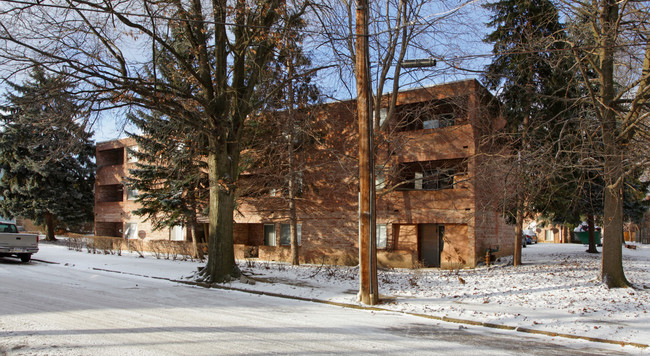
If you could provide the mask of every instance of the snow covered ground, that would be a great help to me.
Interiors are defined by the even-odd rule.
[[[607,290],[599,281],[600,254],[585,254],[585,246],[577,244],[536,244],[523,250],[523,266],[515,268],[502,261],[493,266],[453,271],[433,269],[410,270],[406,269],[381,270],[378,277],[382,304],[378,307],[391,310],[487,323],[638,344],[650,345],[650,245],[638,245],[636,250],[624,249],[624,268],[628,279],[636,288]],[[356,268],[308,265],[295,267],[286,264],[251,260],[240,262],[240,266],[246,275],[257,281],[253,284],[234,281],[229,287],[357,305],[358,278]],[[43,243],[35,259],[59,263],[70,268],[106,270],[152,277],[187,280],[203,264],[199,262],[160,260],[150,255],[142,258],[124,252],[122,256],[93,254],[70,251],[64,246]],[[650,353],[648,348],[624,347],[636,353]]]

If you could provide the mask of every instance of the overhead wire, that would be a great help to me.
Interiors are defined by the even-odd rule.
[[[31,7],[34,6],[105,14],[118,13],[124,16],[137,17],[170,21],[189,22],[201,22],[213,25],[219,25],[237,27],[264,29],[271,29],[267,26],[262,26],[229,22],[220,22],[212,20],[197,20],[157,14],[149,14],[117,11],[113,8],[104,8],[80,7],[51,3],[47,3],[42,0],[29,1],[25,0],[1,0],[5,3],[17,4]],[[445,58],[441,57],[434,58],[445,62],[462,61],[483,58],[489,58],[495,56],[540,53],[546,53],[568,51],[576,51],[595,50],[603,48],[602,46],[567,46],[566,48],[546,49],[535,49],[520,51],[511,51],[495,53],[477,53]],[[462,8],[471,4],[481,1],[482,0],[468,0],[468,1],[452,9],[423,16],[420,20],[414,20],[396,27],[368,34],[368,36],[375,36],[394,31],[400,30],[405,27],[427,25],[422,22],[434,17],[446,17],[458,11]],[[647,46],[650,41],[631,41],[631,42],[613,45],[609,48],[621,48],[643,46]],[[303,29],[296,31],[303,34],[307,34],[324,35],[322,31]],[[7,13],[12,10],[5,10],[0,13]],[[355,34],[349,34],[346,38],[355,36]]]

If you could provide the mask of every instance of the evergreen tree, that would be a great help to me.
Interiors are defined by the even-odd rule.
[[[173,116],[165,115],[154,109],[150,115],[142,111],[127,115],[127,119],[138,127],[141,134],[131,134],[138,144],[138,152],[131,152],[138,160],[127,181],[128,186],[138,192],[136,200],[142,207],[133,212],[151,222],[154,229],[160,229],[180,225],[186,227],[186,238],[194,243],[194,255],[198,257],[196,229],[199,215],[207,213],[209,186],[206,161],[208,142],[197,125],[201,125],[201,111],[197,108],[179,107]],[[159,81],[178,88],[189,95],[199,90],[195,82],[187,80],[186,68],[182,68],[171,52],[196,66],[197,57],[193,54],[187,34],[180,27],[171,26],[168,42],[169,47],[160,46],[157,51],[156,61],[150,69],[150,75]],[[182,107],[183,100],[172,99]],[[208,61],[213,62],[213,56]]]
[[[47,240],[54,240],[54,227],[74,227],[93,220],[94,189],[94,145],[90,138],[90,134],[76,121],[85,117],[83,108],[69,91],[74,87],[62,76],[48,76],[40,67],[36,67],[26,82],[21,85],[9,83],[13,91],[5,94],[10,106],[11,115],[4,118],[0,135],[0,167],[4,173],[0,181],[0,193],[4,199],[0,201],[0,211],[4,216],[21,217],[32,219],[38,224],[45,223],[47,228]]]
[[[180,225],[186,227],[187,239],[194,243],[194,254],[198,258],[196,227],[198,223],[198,216],[206,212],[208,197],[208,183],[205,145],[198,136],[193,140],[186,139],[187,135],[182,135],[172,121],[158,114],[150,115],[139,111],[137,115],[128,115],[128,119],[140,129],[142,134],[134,136],[138,145],[138,150],[130,153],[137,157],[136,169],[131,169],[127,185],[138,192],[136,200],[142,207],[133,212],[152,222],[153,229],[160,229]]]
[[[485,5],[493,14],[488,26],[494,27],[494,31],[485,38],[486,42],[493,43],[494,62],[487,66],[484,81],[489,89],[496,91],[502,104],[502,112],[507,122],[507,138],[512,154],[511,181],[507,187],[515,193],[504,209],[509,215],[508,220],[515,220],[515,265],[521,264],[521,240],[523,220],[533,205],[533,193],[539,192],[539,183],[548,181],[550,153],[557,148],[558,137],[554,137],[561,122],[561,115],[566,115],[566,101],[555,99],[570,97],[570,74],[565,57],[557,54],[564,46],[565,33],[554,4],[547,0],[503,0]]]

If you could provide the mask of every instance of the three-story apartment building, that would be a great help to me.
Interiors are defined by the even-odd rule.
[[[498,115],[498,107],[492,96],[474,79],[398,93],[395,114],[388,120],[384,119],[385,109],[381,110],[376,136],[377,240],[379,265],[396,267],[435,267],[450,268],[473,267],[485,259],[486,248],[498,249],[497,255],[513,254],[514,228],[506,224],[496,205],[501,179],[482,167],[482,154],[489,149],[482,142],[487,135],[504,126]],[[317,139],[296,154],[300,163],[300,193],[295,202],[301,261],[311,263],[355,264],[358,258],[358,180],[356,102],[351,100],[311,108]],[[241,195],[237,199],[234,237],[236,256],[283,261],[290,258],[290,222],[287,198],[281,187],[260,183],[259,177],[264,175],[265,167],[249,167],[240,176]],[[146,238],[178,238],[173,228],[169,231],[151,232],[146,224],[130,213],[135,207],[129,199],[135,195],[124,190],[122,181],[128,172],[129,162],[128,147],[135,142],[128,139],[99,144],[97,150],[96,234]],[[250,195],[246,185],[264,188]]]

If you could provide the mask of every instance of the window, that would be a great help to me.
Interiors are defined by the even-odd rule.
[[[434,129],[451,126],[455,125],[455,121],[453,113],[447,113],[443,114],[435,115],[434,119],[423,121],[423,129]]]
[[[464,104],[455,99],[451,100],[435,100],[428,102],[423,102],[400,105],[396,107],[395,117],[397,131],[407,131],[427,129],[436,129],[456,125],[465,121],[465,111],[463,108]]]
[[[280,245],[291,245],[291,243],[290,224],[281,224],[281,228]],[[299,246],[301,243],[301,224],[297,224],[296,226],[297,232],[297,241]]]
[[[273,224],[265,224],[264,227],[264,245],[267,246],[276,246],[276,238],[275,225]]]
[[[127,154],[127,162],[132,163],[138,162],[138,160],[136,154],[138,151],[138,146],[131,146],[126,149]]]
[[[387,247],[387,225],[385,224],[377,224],[376,227],[376,248],[379,249],[386,249]]]
[[[9,233],[17,233],[17,231],[16,226],[12,224],[8,224],[0,223],[0,232]]]
[[[127,200],[133,200],[137,199],[138,195],[138,191],[135,189],[127,188]]]
[[[388,112],[387,108],[380,108],[379,113],[379,124],[380,128],[381,128],[386,120]],[[372,110],[373,120],[373,127],[377,126],[376,125],[376,123],[375,110]]]
[[[420,173],[421,186],[419,189],[427,190],[431,190],[448,189],[453,188],[453,178],[455,173],[453,169],[436,169]],[[416,185],[418,179],[416,174]],[[414,189],[418,189],[417,187]]]
[[[137,230],[138,223],[127,223],[126,222],[125,227],[124,237],[128,239],[134,239],[138,237]]]
[[[185,239],[185,230],[183,226],[181,225],[177,225],[170,228],[170,240],[175,241],[184,241]]]
[[[375,177],[375,189],[377,190],[381,190],[385,188],[386,186],[386,176],[384,172],[384,167],[382,166],[378,166],[376,170]]]
[[[422,172],[415,172],[414,175],[414,189],[419,190],[423,189],[423,178],[424,176]]]
[[[452,159],[448,160],[426,161],[405,163],[400,165],[397,178],[400,183],[398,189],[413,190],[433,190],[466,188],[467,184],[462,182],[467,179],[467,162],[461,159]]]
[[[554,234],[552,230],[550,229],[549,229],[545,231],[545,241],[553,241],[554,239]]]

